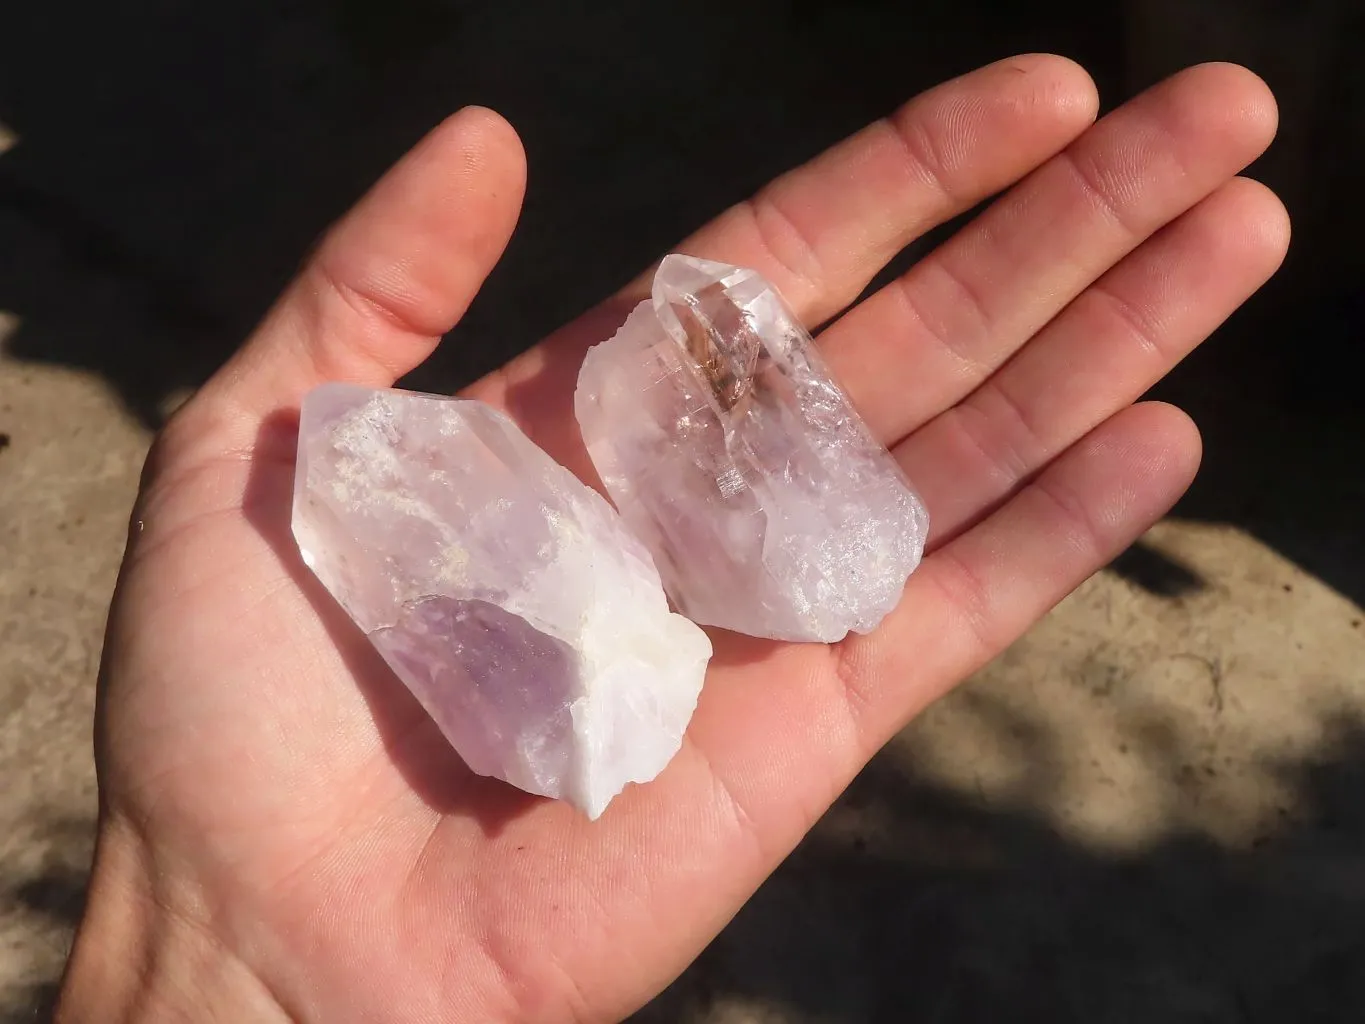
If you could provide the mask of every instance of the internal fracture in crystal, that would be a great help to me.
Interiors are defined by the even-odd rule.
[[[652,554],[676,608],[699,623],[777,639],[831,642],[874,629],[899,601],[906,580],[920,562],[928,530],[927,511],[894,459],[870,431],[830,374],[805,328],[772,286],[754,271],[676,254],[663,259],[654,279],[651,298],[637,306],[614,337],[589,351],[577,381],[576,414],[592,461],[617,509]]]
[[[596,818],[627,783],[651,781],[677,752],[696,703],[712,647],[701,629],[670,610],[651,557],[606,501],[542,452],[504,415],[479,402],[330,383],[309,394],[302,407],[292,527],[306,563],[414,694],[473,772],[500,778],[528,792],[565,799]]]

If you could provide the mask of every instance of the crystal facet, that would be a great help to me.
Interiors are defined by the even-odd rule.
[[[329,383],[309,394],[302,409],[292,527],[305,561],[414,694],[473,771],[505,780],[529,792],[565,799],[596,818],[626,783],[653,779],[674,755],[695,707],[712,646],[700,628],[670,610],[651,557],[606,501],[542,452],[504,415],[479,402]]]
[[[877,441],[831,376],[805,328],[770,284],[754,271],[674,254],[664,259],[653,280],[652,298],[638,305],[614,337],[589,351],[577,382],[576,413],[591,459],[624,519],[651,552],[676,607],[697,622],[777,639],[834,642],[851,632],[869,632],[891,611],[920,559],[928,531],[926,510],[886,448]]]

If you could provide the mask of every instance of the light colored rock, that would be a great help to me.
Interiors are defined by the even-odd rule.
[[[576,412],[591,458],[624,519],[652,553],[677,608],[697,622],[777,639],[834,642],[851,632],[868,633],[894,608],[922,553],[929,525],[925,508],[884,446],[875,439],[831,376],[803,326],[770,284],[753,271],[674,254],[663,261],[654,280],[652,298],[638,305],[614,337],[589,351],[579,377]]]
[[[694,709],[712,647],[701,629],[670,611],[650,555],[627,531],[607,502],[541,451],[504,415],[478,402],[331,383],[309,394],[302,410],[293,527],[305,561],[420,701],[473,771],[502,779],[528,792],[565,799],[595,818],[627,783],[653,780],[675,754]]]

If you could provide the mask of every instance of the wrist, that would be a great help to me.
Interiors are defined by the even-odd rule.
[[[259,981],[202,923],[176,905],[186,902],[165,891],[166,882],[133,829],[108,822],[101,828],[86,906],[67,965],[55,1018],[56,1024],[192,1021],[284,1022],[290,1019]]]

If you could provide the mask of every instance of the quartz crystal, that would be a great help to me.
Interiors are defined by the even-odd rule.
[[[700,628],[670,610],[651,556],[605,500],[540,450],[505,415],[479,402],[329,383],[308,394],[302,409],[292,526],[304,560],[414,694],[473,772],[502,779],[529,792],[567,800],[595,818],[627,783],[655,778],[679,748],[698,696],[712,646]]]
[[[926,510],[886,448],[876,440],[831,376],[805,328],[771,285],[754,271],[674,254],[664,259],[653,280],[652,296],[635,308],[616,335],[589,351],[577,382],[576,413],[592,461],[624,519],[652,553],[676,607],[695,621],[763,637],[828,642],[871,630],[897,605],[906,580],[920,560],[929,526]]]

